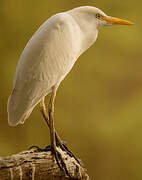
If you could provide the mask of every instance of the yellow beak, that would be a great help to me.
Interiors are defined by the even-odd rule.
[[[133,25],[134,23],[129,21],[118,18],[107,16],[102,16],[101,19],[102,19],[108,22],[108,23],[115,24],[129,25]]]

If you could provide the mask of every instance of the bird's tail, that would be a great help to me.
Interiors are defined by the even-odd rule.
[[[21,108],[22,108],[20,104],[17,104],[15,103],[16,99],[13,99],[16,97],[12,94],[15,92],[11,92],[13,93],[9,96],[7,105],[8,119],[8,124],[11,126],[15,126],[19,124],[23,124],[28,117],[29,117],[35,106],[35,105],[30,108],[28,108],[24,109],[24,106],[22,110]]]

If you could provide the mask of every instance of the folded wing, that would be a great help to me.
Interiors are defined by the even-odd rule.
[[[61,81],[71,69],[75,61],[79,55],[80,49],[80,41],[76,39],[74,35],[78,33],[77,26],[75,22],[71,16],[65,13],[61,13],[63,14],[58,14],[52,17],[48,20],[40,27],[27,44],[20,58],[17,68],[15,77],[13,90],[8,100],[8,104],[7,108],[8,112],[8,119],[9,125],[14,126],[20,123],[24,123],[24,122],[29,116],[34,108],[41,100],[45,96],[50,93],[51,89],[54,85],[59,84]]]

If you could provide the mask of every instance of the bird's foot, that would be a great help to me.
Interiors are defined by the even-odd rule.
[[[65,141],[62,141],[57,143],[57,147],[59,147],[69,155],[70,157],[75,159],[80,166],[80,162],[79,161],[73,153],[68,149],[67,144]]]
[[[74,154],[68,149],[67,144],[65,141],[62,141],[57,143],[57,147],[59,147],[64,151],[72,158],[72,157],[76,160],[79,165],[81,163],[79,161]],[[51,145],[46,146],[45,148],[41,148],[37,146],[31,146],[29,149],[29,150],[34,149],[36,151],[40,152],[47,151],[45,152],[50,151],[52,151]]]
[[[56,160],[57,164],[61,171],[65,172],[67,176],[71,178],[71,175],[69,173],[65,163],[63,159],[62,155],[57,148],[58,148],[58,147],[62,149],[62,151],[65,151],[70,157],[75,159],[76,160],[78,164],[80,164],[79,160],[75,157],[73,153],[68,149],[67,144],[66,142],[62,141],[59,143],[58,141],[57,146],[56,148],[55,146],[55,148],[50,145],[46,146],[45,148],[41,148],[37,146],[32,146],[29,148],[30,150],[33,149],[38,152],[46,152],[51,151],[54,156]]]
[[[56,147],[54,148],[50,145],[46,146],[45,148],[41,148],[37,146],[32,146],[28,149],[31,150],[32,149],[36,151],[37,152],[46,152],[44,151],[48,152],[46,151],[51,151],[51,152],[54,156],[56,160],[57,164],[61,171],[65,172],[67,176],[71,178],[71,176],[68,171],[65,163],[60,152],[58,151]]]

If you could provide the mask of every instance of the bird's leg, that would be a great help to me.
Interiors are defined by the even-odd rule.
[[[40,103],[40,110],[43,116],[43,117],[47,124],[50,129],[49,120],[48,113],[46,111],[45,102],[45,98],[44,96]]]
[[[50,130],[49,117],[49,116],[46,110],[45,101],[45,97],[41,100],[40,105],[40,110],[43,116],[43,117],[47,124]],[[55,133],[56,143],[57,144],[60,142],[62,142],[59,136],[56,131],[55,129]]]
[[[70,157],[74,157],[74,160],[75,158],[77,162],[80,163],[79,161],[74,155],[67,147],[65,142],[61,140],[61,139],[55,129],[54,128],[55,132],[56,145],[60,147],[62,150],[67,152],[67,153]],[[49,117],[49,116],[46,110],[45,101],[45,97],[41,100],[40,105],[40,110],[43,116],[43,117],[45,120],[50,130]],[[45,149],[45,150],[49,150],[50,148],[48,145]],[[39,148],[38,148],[39,150],[41,149]]]
[[[50,133],[51,143],[51,147],[56,148],[55,132],[54,119],[54,105],[56,94],[56,90],[53,89],[55,88],[53,88],[50,99],[49,106],[49,121]]]
[[[54,118],[54,105],[56,94],[56,89],[57,88],[53,87],[50,99],[49,106],[49,120],[50,130],[51,146],[51,150],[55,157],[57,163],[60,169],[63,171],[70,177],[70,174],[69,174],[65,163],[60,152],[58,151],[55,137],[55,133]]]

